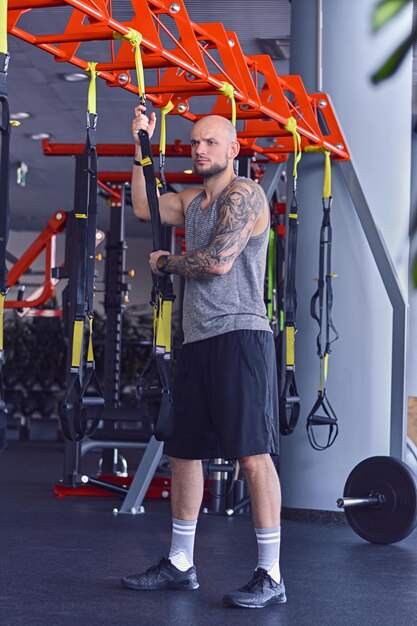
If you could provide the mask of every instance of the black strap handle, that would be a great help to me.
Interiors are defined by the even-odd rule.
[[[318,397],[314,405],[307,418],[307,431],[309,442],[314,449],[320,451],[327,449],[334,443],[339,431],[336,415],[326,395],[325,391],[319,392]],[[318,427],[320,426],[324,426],[328,427],[327,439],[324,440],[324,443],[319,443],[315,433],[314,427]]]

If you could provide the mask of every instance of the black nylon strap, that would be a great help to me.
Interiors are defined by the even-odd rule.
[[[91,316],[93,312],[94,282],[97,220],[97,194],[98,190],[97,175],[97,167],[96,128],[97,116],[89,116],[93,118],[87,132],[90,147],[89,151],[88,178],[89,185],[88,192],[88,210],[87,233],[87,248],[86,271],[86,289],[87,311]]]
[[[319,326],[319,332],[316,339],[317,351],[318,356],[322,358],[331,352],[331,344],[338,339],[339,336],[332,319],[333,292],[332,285],[332,271],[331,264],[332,242],[332,230],[330,218],[331,203],[333,199],[329,198],[326,204],[326,199],[323,199],[323,218],[320,233],[320,243],[318,287],[311,300],[310,307],[311,316],[316,320]],[[322,335],[324,331],[325,345],[323,351]],[[333,339],[329,337],[333,331]]]
[[[79,408],[81,389],[80,378],[78,372],[70,372],[65,395],[60,407],[60,418],[64,437],[71,441],[79,441],[83,439],[84,435],[76,429],[75,425],[78,419]]]
[[[296,322],[297,298],[297,294],[295,285],[296,273],[297,242],[298,238],[298,224],[299,208],[296,196],[294,194],[290,208],[290,214],[288,224],[287,247],[288,247],[286,280],[285,295],[285,325],[290,325],[295,326]]]
[[[0,53],[0,96],[7,96],[7,78],[8,68],[10,57],[9,53]]]
[[[8,240],[9,230],[9,196],[10,174],[10,135],[11,129],[10,120],[9,105],[7,95],[7,75],[9,59],[10,57],[8,53],[0,53],[0,88],[1,116],[0,128],[1,134],[0,167],[0,291],[4,296],[7,291],[7,281],[6,248]],[[0,353],[0,452],[4,449],[6,445],[7,420],[8,412],[4,397],[3,382],[3,369],[5,357],[3,346],[1,346]]]
[[[160,441],[167,441],[171,435],[173,406],[171,384],[171,362],[170,355],[154,354],[153,359],[157,370],[160,388],[160,404],[157,418],[154,424],[154,437]],[[164,244],[162,226],[159,210],[159,204],[156,186],[155,173],[151,147],[148,133],[141,130],[139,136],[142,154],[142,163],[145,180],[148,205],[150,209],[154,251],[161,250]],[[159,297],[163,300],[174,300],[172,275],[157,276],[152,274],[153,287],[151,297],[151,303],[154,307],[158,307]],[[150,363],[148,372],[143,374],[138,387],[139,402],[147,401],[146,389],[152,388],[154,396],[157,388],[155,384],[155,371]],[[150,377],[147,383],[147,376]]]
[[[142,153],[142,162],[147,158],[149,165],[143,165],[143,170],[146,186],[146,193],[151,216],[151,221],[153,241],[153,250],[155,251],[163,249],[164,242],[162,225],[159,210],[159,204],[156,185],[154,164],[152,156],[152,152],[148,134],[144,131],[139,131],[139,136]],[[173,285],[171,275],[165,275],[161,277],[152,274],[154,291],[159,291],[164,299],[171,299],[173,295]],[[155,293],[152,298],[155,303]]]
[[[87,115],[87,132],[84,150],[77,164],[78,168],[77,175],[78,186],[76,190],[74,206],[75,216],[79,215],[76,221],[78,233],[76,237],[78,246],[77,288],[76,311],[76,317],[84,320],[87,301],[87,310],[92,310],[95,257],[95,240],[97,217],[97,155],[95,137],[97,116]]]
[[[165,154],[163,154],[160,150],[159,157],[159,179],[161,186],[161,193],[162,195],[166,193],[167,191],[167,184],[165,176]]]
[[[2,108],[1,117],[1,142],[0,165],[0,289],[4,294],[7,290],[6,248],[9,232],[9,212],[10,156],[10,127],[9,106],[7,96],[0,94],[0,100]]]
[[[285,293],[284,297],[285,307],[285,328],[289,327],[293,328],[295,334],[296,328],[297,294],[295,285],[298,230],[298,224],[299,208],[294,185],[294,189],[288,222],[288,230],[286,238],[288,252],[287,255],[286,274]],[[285,369],[284,382],[279,401],[279,412],[280,432],[283,436],[291,434],[294,430],[297,424],[300,412],[300,402],[295,379],[295,364],[291,365],[285,364]]]
[[[75,222],[75,237],[78,244],[76,301],[75,306],[75,320],[85,321],[87,312],[90,319],[93,314],[94,279],[95,259],[95,243],[97,219],[97,155],[95,135],[96,131],[97,115],[87,113],[87,132],[84,150],[80,158],[77,162],[77,185],[74,204]],[[84,372],[82,363],[76,368],[72,366],[69,373],[67,389],[61,408],[60,413],[64,436],[73,441],[78,441],[93,434],[100,423],[104,410],[104,399],[96,373],[94,360],[88,362]]]
[[[293,370],[287,370],[286,373],[283,388],[279,402],[279,411],[280,433],[285,436],[292,434],[297,424],[300,412],[300,400],[297,389]]]
[[[316,340],[317,352],[320,359],[321,381],[317,399],[307,418],[307,432],[310,443],[315,450],[325,450],[333,444],[338,434],[337,417],[326,395],[326,382],[324,372],[324,364],[331,352],[331,345],[339,336],[332,319],[332,310],[333,300],[331,259],[332,245],[332,230],[330,217],[332,198],[323,198],[323,215],[320,233],[319,271],[318,286],[310,302],[310,315],[318,322],[319,330]],[[323,444],[319,443],[314,433],[313,426],[325,426],[329,428],[327,439]]]
[[[8,411],[4,396],[3,374],[4,356],[4,352],[5,351],[1,350],[0,361],[0,452],[5,448],[6,444],[7,419],[8,415]]]

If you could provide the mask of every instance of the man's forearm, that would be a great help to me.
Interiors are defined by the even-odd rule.
[[[134,213],[139,218],[146,221],[150,221],[151,217],[147,200],[145,179],[143,169],[140,165],[133,164],[131,184],[131,199]],[[140,152],[136,151],[134,159],[138,162],[142,158]]]
[[[195,279],[212,279],[225,273],[229,268],[228,266],[229,258],[227,257],[220,259],[213,255],[213,249],[209,246],[195,252],[183,255],[170,255],[167,260],[166,269],[168,273],[176,274]]]

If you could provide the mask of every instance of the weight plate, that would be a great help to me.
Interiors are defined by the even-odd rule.
[[[364,539],[372,543],[386,544],[398,542],[408,536],[416,526],[417,520],[417,494],[416,477],[407,465],[400,460],[392,457],[382,456],[375,456],[360,462],[351,472],[346,482],[344,490],[344,497],[366,497],[372,494],[384,494],[385,502],[376,506],[346,507],[345,512],[347,520],[355,532]]]

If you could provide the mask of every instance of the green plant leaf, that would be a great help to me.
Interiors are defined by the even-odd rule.
[[[376,32],[403,9],[403,8],[413,1],[411,0],[380,0],[376,6],[373,12],[372,17],[372,27],[374,32]]]
[[[376,84],[392,76],[399,67],[403,61],[412,46],[417,39],[417,24],[415,24],[411,33],[397,48],[392,54],[383,64],[371,77],[372,82]]]

